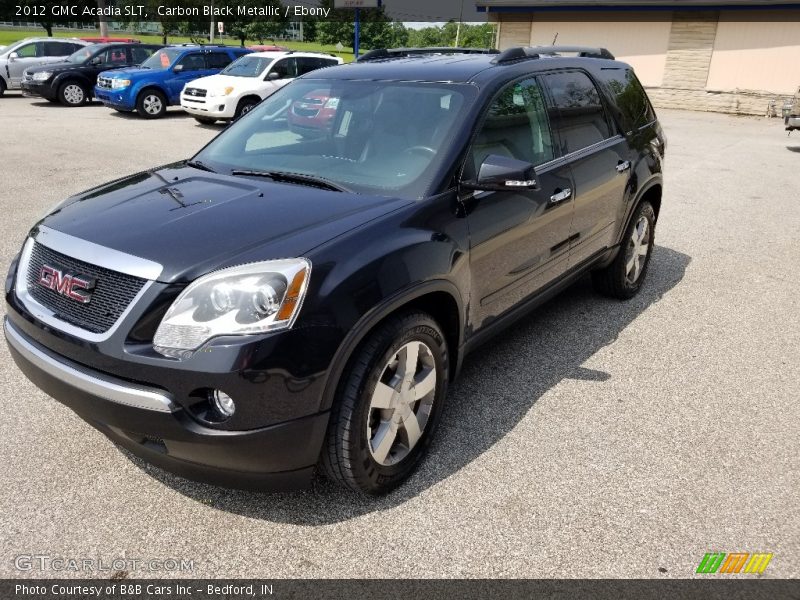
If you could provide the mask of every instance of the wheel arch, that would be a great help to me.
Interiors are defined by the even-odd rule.
[[[658,220],[662,202],[663,188],[663,180],[659,177],[655,177],[640,189],[634,200],[630,203],[630,207],[626,214],[625,221],[619,232],[618,243],[621,243],[622,237],[627,229],[634,214],[639,205],[644,201],[649,201],[653,207],[655,213],[656,221]]]
[[[451,381],[457,374],[461,366],[464,320],[464,307],[460,292],[453,282],[445,280],[431,280],[408,289],[388,299],[364,314],[345,337],[332,361],[323,394],[321,410],[328,410],[333,404],[339,382],[349,362],[369,333],[388,319],[401,312],[416,309],[429,314],[441,327],[448,345],[449,377]]]

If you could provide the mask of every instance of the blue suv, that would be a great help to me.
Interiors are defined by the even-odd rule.
[[[196,79],[216,74],[233,61],[252,50],[237,47],[184,45],[163,48],[137,67],[104,72],[99,75],[93,95],[105,105],[121,112],[136,110],[143,118],[158,118],[164,115],[168,106],[180,104],[180,94],[185,84]]]

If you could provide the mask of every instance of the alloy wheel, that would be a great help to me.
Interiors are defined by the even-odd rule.
[[[75,84],[69,84],[64,88],[63,95],[66,102],[72,105],[77,105],[83,103],[85,98],[85,94],[83,90],[79,85]]]
[[[160,113],[163,109],[163,105],[161,99],[156,95],[151,94],[146,96],[142,101],[142,105],[145,111],[146,112],[151,115],[156,115]]]
[[[640,277],[649,251],[650,243],[650,229],[649,222],[646,216],[641,216],[633,229],[631,237],[628,246],[626,257],[626,278],[629,284],[635,284]]]
[[[436,390],[436,367],[431,349],[424,342],[412,341],[401,347],[389,360],[385,366],[371,397],[367,425],[367,437],[372,458],[380,465],[391,466],[403,460],[418,443],[429,420]]]

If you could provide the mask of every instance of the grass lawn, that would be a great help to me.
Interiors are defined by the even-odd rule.
[[[318,43],[310,42],[278,41],[274,44],[287,47],[294,50],[315,51],[321,51],[342,57],[346,63],[353,60],[352,49],[347,48],[342,52],[338,52],[334,46],[324,46]],[[8,45],[26,37],[46,36],[46,31],[42,28],[37,30],[25,30],[21,29],[7,30],[0,30],[0,45]],[[162,43],[161,35],[138,35],[128,32],[121,32],[110,32],[108,37],[118,37],[122,38],[129,37],[137,39],[144,43]],[[99,37],[99,31],[85,30],[78,32],[54,30],[54,37]],[[190,38],[177,36],[168,36],[169,44],[190,42]],[[222,43],[229,45],[239,45],[239,41],[226,36]],[[246,45],[258,44],[258,40],[247,40]],[[269,45],[274,42],[265,39],[264,45]]]

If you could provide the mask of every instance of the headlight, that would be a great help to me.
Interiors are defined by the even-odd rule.
[[[209,97],[217,97],[230,95],[234,91],[234,87],[229,86],[222,89],[214,90],[210,90],[208,94]]]
[[[37,72],[33,74],[33,80],[36,81],[45,81],[51,77],[52,76],[52,72],[47,71],[43,71],[41,72]]]
[[[160,323],[154,338],[154,349],[166,356],[185,356],[215,336],[257,334],[291,327],[302,305],[312,266],[307,259],[298,258],[254,263],[220,270],[200,278],[188,286],[173,303]]]
[[[328,108],[335,109],[338,107],[339,102],[339,98],[331,98],[325,103],[324,108]]]
[[[111,81],[112,89],[121,89],[127,87],[131,84],[131,80],[127,79],[112,79]]]

